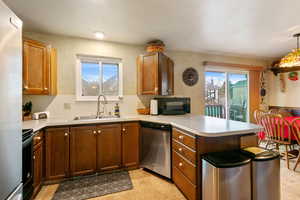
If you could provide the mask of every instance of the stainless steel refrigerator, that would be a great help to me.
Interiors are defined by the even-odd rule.
[[[8,199],[13,200],[22,199],[22,192],[21,194],[22,182],[22,118],[21,120],[22,112],[22,92],[21,88],[22,84],[22,21],[6,6],[2,0],[0,0],[0,199],[4,200]]]

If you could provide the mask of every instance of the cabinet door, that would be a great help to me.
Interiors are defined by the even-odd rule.
[[[43,145],[42,143],[38,143],[36,147],[33,154],[34,170],[33,175],[33,179],[34,195],[38,192],[41,187],[42,179],[42,167],[43,159],[42,155],[43,149]]]
[[[106,124],[108,125],[103,125],[97,126],[97,169],[102,171],[105,170],[109,170],[116,169],[121,167],[121,124]]]
[[[49,94],[49,72],[48,55],[48,51],[47,46],[39,42],[31,40],[24,39],[23,44],[23,84],[24,94]]]
[[[169,80],[168,57],[161,53],[159,53],[159,84],[161,88],[161,92],[160,95],[169,95]]]
[[[139,88],[139,94],[144,95],[155,95],[159,94],[158,79],[158,53],[151,53],[149,54],[140,56],[138,60],[138,64]]]
[[[89,174],[96,172],[96,161],[97,141],[97,137],[96,126],[82,126],[80,127],[73,127],[71,128],[70,153],[70,163],[71,175],[74,176]]]
[[[46,165],[46,180],[60,179],[63,178],[67,177],[69,174],[69,128],[50,128],[45,130],[45,139],[46,157],[45,161]]]
[[[168,63],[168,68],[167,66],[168,72],[168,87],[167,91],[168,95],[174,95],[174,62],[169,58],[167,59]]]
[[[134,122],[132,123],[123,123],[122,126],[122,163],[124,167],[138,167],[139,163],[139,123]]]

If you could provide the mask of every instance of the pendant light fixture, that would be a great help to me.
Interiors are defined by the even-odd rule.
[[[300,56],[299,41],[300,33],[298,33],[292,36],[297,38],[297,48],[292,50],[292,52],[291,52],[285,56],[280,60],[279,67],[285,68],[287,67],[291,67],[300,66]]]

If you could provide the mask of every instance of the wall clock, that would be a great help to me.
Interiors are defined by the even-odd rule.
[[[183,80],[183,81],[186,85],[191,86],[195,85],[198,81],[199,78],[197,70],[191,67],[192,68],[188,68],[184,71],[182,76]]]

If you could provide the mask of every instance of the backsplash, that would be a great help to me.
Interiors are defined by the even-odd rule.
[[[32,100],[33,106],[32,112],[50,111],[50,118],[66,118],[71,119],[78,115],[95,115],[97,111],[97,101],[76,101],[75,95],[65,95],[51,96],[29,95],[23,95],[23,103],[24,103]],[[151,96],[124,95],[123,99],[118,102],[120,107],[120,112],[121,116],[124,115],[132,115],[137,114],[136,109],[143,107],[149,107]],[[116,102],[109,102],[106,106],[106,115],[110,112],[114,113],[114,106]]]

